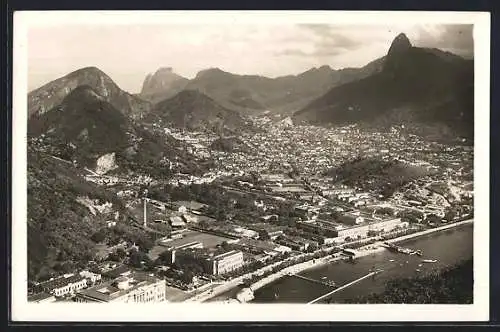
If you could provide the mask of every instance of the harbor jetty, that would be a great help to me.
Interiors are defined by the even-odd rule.
[[[384,270],[378,270],[371,272],[355,280],[350,282],[327,293],[307,303],[307,304],[311,304],[316,303],[326,298],[327,298],[335,293],[340,291],[357,283],[361,281],[370,277],[372,277],[379,273],[383,271]]]

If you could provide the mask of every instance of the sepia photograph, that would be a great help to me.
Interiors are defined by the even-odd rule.
[[[476,12],[375,12],[199,11],[185,12],[56,11],[14,13],[13,130],[12,318],[46,320],[308,320],[479,320],[488,318],[489,232],[489,14]]]

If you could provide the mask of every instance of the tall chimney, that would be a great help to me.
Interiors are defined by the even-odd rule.
[[[146,201],[146,197],[143,198],[144,203],[143,214],[143,223],[144,223],[143,225],[146,229],[147,225],[147,210]]]

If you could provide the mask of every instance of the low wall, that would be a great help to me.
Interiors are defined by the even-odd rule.
[[[409,239],[440,231],[456,227],[467,224],[473,223],[473,219],[468,220],[452,223],[438,227],[419,232],[414,233],[410,234],[400,237],[385,241],[385,242],[390,243],[395,243],[403,241]]]

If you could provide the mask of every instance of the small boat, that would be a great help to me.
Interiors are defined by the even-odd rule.
[[[323,280],[328,278],[326,277],[328,276],[324,276],[320,279],[324,279]]]
[[[423,264],[418,264],[419,267],[423,266],[421,265]]]
[[[422,261],[422,262],[427,263],[436,263],[437,261],[438,260],[425,259],[423,260]]]
[[[421,270],[420,269],[416,269],[416,272],[421,272]]]
[[[393,259],[388,260],[391,262],[392,262],[396,261]]]

